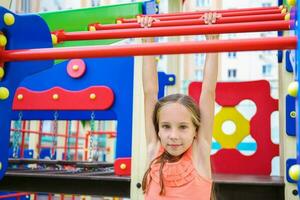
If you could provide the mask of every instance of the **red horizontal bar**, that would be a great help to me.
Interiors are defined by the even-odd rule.
[[[269,15],[252,15],[248,16],[228,17],[223,17],[219,19],[217,19],[216,24],[235,23],[248,22],[269,21],[280,20],[284,20],[286,15],[287,14],[271,14]],[[203,25],[205,24],[203,19],[196,19],[179,20],[161,21],[153,22],[152,27],[156,27],[177,26],[198,25]],[[96,24],[92,25],[94,26],[96,30],[100,30],[119,29],[140,28],[142,26],[138,23],[125,23],[123,24],[112,24],[106,25]]]
[[[238,23],[222,24],[204,25],[182,26],[165,27],[147,28],[142,28],[114,30],[94,31],[70,32],[58,32],[57,37],[59,42],[62,41],[90,40],[105,39],[133,38],[142,37],[148,37],[171,36],[189,35],[212,34],[231,33],[252,32],[271,31],[275,31],[290,30],[290,25],[295,22],[287,20],[286,21],[282,20],[280,21],[256,22]]]
[[[59,137],[74,138],[83,139],[87,138],[84,136],[68,135],[65,134],[45,132],[41,132],[32,130],[27,130],[23,129],[19,130],[19,129],[12,128],[9,130],[14,131],[19,131],[23,133],[38,134],[49,136],[54,136],[52,135]],[[95,131],[94,130],[93,135],[111,135],[115,136],[116,134],[116,132],[114,131]],[[88,133],[89,135],[91,131],[88,131]]]
[[[283,7],[273,6],[275,7],[264,7],[248,8],[230,9],[223,10],[219,10],[203,11],[185,12],[169,13],[159,14],[155,14],[149,15],[147,16],[156,17],[173,16],[186,15],[203,14],[206,12],[211,12],[224,13],[235,12],[250,11],[267,10],[272,10],[277,9],[282,10]]]
[[[14,50],[7,50],[2,52],[2,60],[5,62],[11,61],[34,60],[66,59],[77,58],[113,57],[122,56],[136,56],[149,55],[172,54],[204,53],[215,52],[249,51],[266,50],[296,49],[297,43],[297,37],[293,36],[283,37],[251,39],[225,40],[194,42],[163,43],[161,43],[124,45],[116,46],[105,46],[83,47],[53,48],[36,49]]]
[[[230,17],[239,16],[258,15],[276,14],[280,14],[281,12],[281,10],[277,9],[274,9],[270,10],[262,10],[252,11],[238,12],[222,13],[222,17]],[[180,16],[176,16],[156,17],[161,21],[179,20],[188,19],[195,19],[199,18],[203,16],[203,14],[193,14],[195,15]],[[118,19],[122,21],[122,23],[130,23],[137,22],[137,19],[135,18],[131,19]]]

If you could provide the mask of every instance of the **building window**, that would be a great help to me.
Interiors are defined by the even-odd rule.
[[[235,57],[236,59],[236,52],[228,52],[228,58],[234,59]]]
[[[31,10],[31,2],[28,0],[22,0],[21,2],[21,6],[24,13],[29,13]]]
[[[91,0],[91,3],[92,7],[99,6],[100,6],[101,2],[101,0]]]
[[[270,64],[264,64],[266,65],[262,65],[262,74],[265,76],[270,76],[272,71],[272,65]]]
[[[196,69],[195,72],[195,79],[198,80],[202,80],[203,78],[203,73],[201,69]]]
[[[196,54],[195,57],[195,61],[197,66],[203,66],[205,62],[205,54]]]
[[[197,0],[197,6],[200,7],[205,7],[209,6],[210,1],[208,0]]]
[[[236,78],[237,72],[237,70],[235,69],[228,69],[228,78]]]
[[[271,7],[271,3],[269,2],[267,3],[262,3],[262,7]]]

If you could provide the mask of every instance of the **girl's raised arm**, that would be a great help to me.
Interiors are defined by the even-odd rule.
[[[201,118],[201,122],[199,130],[198,138],[203,145],[203,142],[207,143],[208,150],[210,154],[212,139],[214,121],[215,101],[215,94],[218,72],[218,58],[217,53],[206,53],[206,59],[204,69],[204,73],[202,87],[199,104]],[[214,23],[218,15],[215,13],[208,13],[210,14],[204,17],[208,20],[208,24]],[[218,39],[219,35],[207,35],[206,38],[208,40],[213,40]]]
[[[154,109],[156,102],[157,104],[158,86],[158,77],[155,58],[154,56],[143,56],[143,63],[142,76],[144,96],[145,120],[145,128],[146,140],[148,155],[148,157],[151,161],[156,151],[156,149],[159,141],[152,120],[152,116]],[[153,19],[149,17],[141,18],[140,22],[142,27],[147,27],[151,26]],[[154,38],[144,38],[143,41],[149,43],[154,42]]]

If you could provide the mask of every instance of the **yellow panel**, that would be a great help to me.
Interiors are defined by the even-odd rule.
[[[235,107],[223,107],[219,113],[215,116],[215,121],[214,125],[213,136],[216,140],[221,146],[223,148],[227,149],[231,149],[236,148],[239,143],[247,136],[250,134],[250,122],[242,115],[239,112]],[[235,124],[236,128],[235,132],[233,134],[229,135],[225,133],[222,129],[222,124],[226,121],[231,121]]]

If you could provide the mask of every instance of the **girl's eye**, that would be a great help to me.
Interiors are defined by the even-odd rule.
[[[162,125],[162,128],[167,129],[171,127],[168,125]]]
[[[179,127],[181,128],[179,129],[186,129],[188,127],[184,125],[183,125]]]

